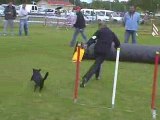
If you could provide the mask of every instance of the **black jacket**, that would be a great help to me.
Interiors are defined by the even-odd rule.
[[[106,27],[104,28],[103,28],[99,30],[97,30],[92,38],[88,40],[90,41],[87,42],[88,47],[89,46],[94,43],[95,43],[95,47],[94,48],[95,54],[105,54],[105,55],[110,53],[111,45],[112,47],[112,43],[113,41],[115,45],[115,49],[116,48],[120,47],[120,42],[115,34],[107,27]]]
[[[76,28],[82,29],[86,27],[85,22],[85,20],[83,14],[81,12],[77,12],[76,15],[77,15],[77,19],[75,24],[74,25],[75,29]]]
[[[16,10],[14,6],[11,7],[7,6],[4,11],[5,16],[5,20],[14,20],[16,17]]]

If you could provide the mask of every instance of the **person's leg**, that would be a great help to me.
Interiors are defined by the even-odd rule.
[[[100,75],[102,67],[102,65],[100,65],[95,73],[96,80],[99,80],[100,79]]]
[[[28,21],[26,19],[24,22],[24,28],[25,34],[27,37],[28,33]]]
[[[24,21],[22,20],[20,20],[19,27],[19,36],[23,35],[22,34],[23,29],[24,25]]]
[[[136,31],[133,31],[132,34],[132,44],[136,44],[137,43],[136,36]]]
[[[3,32],[5,36],[7,33],[8,24],[8,20],[5,20],[4,23],[4,27]]]
[[[84,84],[88,82],[90,79],[96,72],[98,70],[105,59],[105,57],[103,56],[98,56],[98,58],[97,56],[93,65],[92,65],[88,71],[83,77],[82,79],[83,79],[81,86],[82,87],[84,87]]]
[[[79,29],[77,28],[76,27],[72,38],[72,39],[70,43],[70,46],[73,47],[75,45],[76,41],[76,39],[79,33]]]
[[[9,20],[10,26],[10,31],[11,35],[14,35],[14,20]]]
[[[130,32],[126,30],[125,33],[125,39],[124,43],[128,43],[130,35]]]
[[[84,32],[84,29],[80,29],[80,33],[81,33],[83,40],[84,38],[85,43],[87,43],[87,38]]]

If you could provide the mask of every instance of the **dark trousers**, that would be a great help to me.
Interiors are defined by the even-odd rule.
[[[98,78],[100,74],[101,69],[101,65],[104,61],[105,59],[105,55],[103,54],[99,55],[96,55],[95,61],[93,65],[92,65],[88,71],[83,77],[83,79],[86,79],[85,83],[86,81],[87,83],[94,74],[95,74],[96,78]]]

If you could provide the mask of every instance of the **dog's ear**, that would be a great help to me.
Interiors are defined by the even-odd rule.
[[[41,71],[41,69],[38,70]]]

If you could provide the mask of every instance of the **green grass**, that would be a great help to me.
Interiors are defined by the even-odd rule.
[[[117,84],[116,104],[114,109],[106,109],[111,106],[112,88],[115,62],[107,61],[103,64],[103,70],[102,79],[99,81],[92,79],[85,89],[79,89],[78,104],[74,104],[72,99],[74,86],[75,74],[75,64],[71,62],[71,57],[74,50],[68,46],[71,39],[73,31],[71,30],[66,31],[62,29],[58,30],[53,27],[44,27],[40,25],[30,25],[30,35],[26,37],[25,36],[19,37],[18,35],[12,36],[0,36],[0,109],[0,119],[3,120],[151,120],[151,111],[150,107],[152,83],[154,64],[148,64],[125,62],[120,62],[119,69],[118,83]],[[33,92],[34,83],[29,80],[32,74],[32,68],[41,68],[43,75],[48,70],[50,74],[45,84],[45,86],[41,94],[37,92]],[[153,37],[150,35],[138,35],[138,44],[159,45],[159,38]],[[108,25],[118,36],[123,43],[124,36],[124,28],[119,25]],[[85,60],[81,64],[81,77],[88,69],[93,62]],[[87,26],[86,33],[89,38],[96,29],[96,25]],[[158,114],[159,113],[160,105],[159,99],[160,99],[159,89],[158,88],[157,104]],[[16,26],[16,31],[18,31],[18,26]],[[160,119],[159,114],[158,116],[157,120]],[[147,27],[141,26],[142,29]],[[80,36],[78,40],[82,40]],[[146,28],[150,29],[150,26]],[[84,104],[86,105],[79,105]]]

